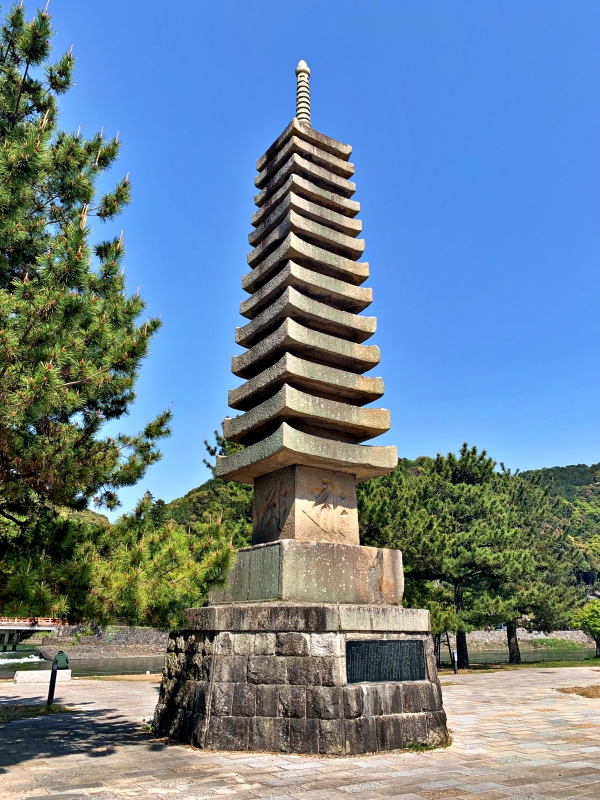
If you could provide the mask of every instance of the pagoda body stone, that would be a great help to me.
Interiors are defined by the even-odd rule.
[[[171,633],[155,720],[155,731],[206,749],[275,751],[344,755],[396,749],[415,744],[442,744],[448,739],[427,611],[402,609],[403,571],[401,551],[360,546],[355,483],[389,473],[398,465],[397,448],[363,444],[390,429],[389,411],[368,406],[384,394],[382,378],[363,375],[379,364],[380,348],[367,342],[376,331],[376,318],[363,314],[372,301],[372,290],[363,285],[369,276],[358,214],[350,148],[311,128],[306,64],[299,65],[297,115],[258,162],[251,248],[241,288],[248,294],[239,307],[245,322],[236,330],[235,341],[246,350],[232,358],[232,372],[244,382],[229,392],[229,406],[240,413],[223,421],[224,438],[245,448],[216,460],[216,477],[254,485],[253,546],[239,550],[224,587],[210,592],[208,607],[188,610],[188,629]]]

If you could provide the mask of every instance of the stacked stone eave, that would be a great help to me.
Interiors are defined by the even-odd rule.
[[[236,342],[248,349],[232,359],[232,372],[247,381],[229,393],[229,405],[246,413],[224,420],[224,438],[247,445],[245,451],[217,459],[216,474],[224,479],[252,483],[256,478],[293,464],[350,473],[360,480],[387,473],[397,465],[397,448],[359,444],[387,431],[391,425],[388,410],[362,407],[383,395],[383,380],[362,375],[379,363],[379,348],[365,343],[376,330],[376,318],[360,314],[372,302],[372,291],[362,285],[369,275],[369,264],[359,260],[364,250],[364,240],[358,238],[363,224],[355,218],[361,207],[352,199],[354,165],[349,162],[351,147],[323,135],[295,119],[257,162],[257,211],[251,220],[255,229],[248,238],[253,249],[247,258],[251,271],[242,277],[242,288],[251,296],[240,304],[240,312],[249,322],[236,330]]]

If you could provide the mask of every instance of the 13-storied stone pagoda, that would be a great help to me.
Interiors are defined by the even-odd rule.
[[[402,609],[403,573],[400,551],[360,546],[355,482],[386,474],[397,466],[396,447],[360,444],[390,429],[389,411],[365,406],[383,395],[383,379],[362,376],[380,362],[379,347],[363,343],[375,333],[376,318],[360,314],[371,304],[372,290],[364,287],[370,265],[359,260],[364,248],[352,175],[351,148],[311,128],[308,85],[309,69],[301,60],[298,70],[297,115],[259,161],[249,267],[241,286],[249,295],[239,309],[248,322],[236,330],[236,342],[247,349],[233,358],[233,373],[245,381],[229,394],[229,405],[242,413],[224,421],[224,437],[247,446],[233,455],[217,458],[216,475],[222,479],[254,484],[253,546],[239,551],[225,589],[211,592],[209,606],[188,611],[189,629],[171,634],[155,721],[157,732],[208,749],[352,754],[401,748],[411,744],[440,744],[448,737],[426,610]]]

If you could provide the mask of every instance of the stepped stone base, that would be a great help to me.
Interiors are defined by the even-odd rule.
[[[392,628],[400,628],[405,614],[406,631],[377,629],[385,614],[372,615],[370,606],[352,606],[345,618],[349,627],[340,631],[343,606],[266,603],[194,609],[189,614],[196,628],[174,632],[170,635],[159,699],[154,718],[155,732],[206,750],[287,752],[344,755],[399,749],[413,744],[442,745],[448,738],[427,613],[390,607],[388,619]],[[423,641],[424,653],[424,680],[347,683],[346,656],[347,642],[383,641]],[[197,624],[213,622],[215,627],[200,629]],[[218,629],[225,623],[232,625],[230,630]],[[293,629],[284,621],[295,620]]]

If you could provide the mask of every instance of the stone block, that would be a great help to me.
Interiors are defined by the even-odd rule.
[[[446,744],[448,740],[448,735],[446,715],[444,710],[434,712],[425,714],[427,733],[427,743],[432,746],[438,746]]]
[[[244,656],[234,656],[218,656],[214,658],[214,680],[218,682],[244,683],[247,679],[247,673],[248,657]]]
[[[291,632],[289,633],[280,633],[276,634],[276,651],[277,655],[294,656],[309,656],[309,644],[310,640],[307,634]]]
[[[340,719],[342,708],[342,697],[343,689],[340,687],[310,687],[306,689],[306,716],[309,718],[315,718],[325,720]]]
[[[315,719],[303,719],[291,718],[289,722],[290,751],[296,753],[319,753],[319,722]]]
[[[398,550],[358,546],[341,543],[283,539],[271,543],[240,549],[233,567],[227,574],[227,587],[209,592],[210,603],[227,604],[257,603],[272,600],[278,600],[285,603],[317,603],[328,599],[327,613],[335,612],[337,619],[331,619],[331,628],[346,630],[373,630],[373,605],[380,604],[387,611],[376,615],[377,623],[397,617],[404,617],[403,611],[412,611],[382,604],[400,603],[403,595],[402,553]],[[428,614],[421,615],[420,624],[428,624]],[[414,621],[414,614],[407,614],[408,622]],[[338,609],[333,607],[334,602],[341,604]],[[322,526],[327,526],[323,517]]]
[[[270,656],[254,656],[248,658],[248,670],[247,672],[248,682],[255,684],[281,684],[285,683],[286,671],[286,660],[284,657]]]
[[[255,483],[253,525],[253,545],[283,540],[301,540],[307,543],[320,542],[330,542],[342,545],[359,545],[359,537],[355,479],[352,475],[342,472],[334,472],[296,465],[256,478]],[[327,550],[315,555],[316,559],[311,571],[317,573],[322,559],[327,559]],[[328,571],[331,556],[325,562],[323,573]]]
[[[276,634],[272,633],[258,633],[254,634],[255,640],[254,648],[256,655],[275,655]]]
[[[326,755],[342,755],[343,752],[342,719],[321,719],[319,722],[319,753]]]
[[[252,684],[245,684],[235,684],[233,695],[232,711],[231,712],[233,716],[239,716],[254,717],[256,713],[256,686]]]
[[[279,701],[279,686],[275,685],[258,685],[256,688],[256,715],[262,717],[275,717],[278,715]]]
[[[233,634],[227,631],[223,631],[217,635],[214,651],[218,655],[233,655]]]
[[[249,750],[271,752],[278,749],[275,738],[275,720],[269,716],[257,716],[249,720]]]
[[[428,681],[419,682],[420,702],[422,711],[437,711],[437,698],[435,693],[433,684]]]
[[[249,719],[244,717],[211,717],[208,723],[207,736],[207,749],[231,751],[247,750],[249,738]]]
[[[329,656],[340,656],[342,655],[339,635],[334,633],[326,633],[322,634],[310,634],[310,655],[318,657]]]
[[[216,478],[252,484],[257,477],[300,463],[305,466],[348,473],[356,476],[358,482],[385,474],[396,468],[398,456],[396,447],[353,444],[324,438],[300,431],[283,422],[275,432],[263,440],[229,456],[218,456],[215,470]],[[284,325],[293,322],[288,319]],[[366,347],[360,344],[353,347]]]
[[[233,638],[233,650],[235,654],[244,655],[254,655],[254,647],[255,637],[253,634],[241,633],[236,633]]]
[[[406,682],[402,684],[402,705],[404,713],[417,713],[422,711],[421,686],[421,682]]]
[[[376,720],[373,718],[359,717],[354,719],[348,719],[344,720],[344,728],[346,747],[346,755],[355,755],[377,751],[377,737]]]
[[[21,684],[25,683],[30,684],[49,684],[52,671],[50,668],[46,670],[34,670],[30,671],[24,670],[19,670],[15,671],[13,682]],[[69,669],[56,670],[56,681],[61,682],[70,681],[72,678],[72,671]]]
[[[403,736],[402,715],[386,715],[376,719],[377,741],[377,750],[390,750],[401,749],[403,746]]]
[[[285,659],[286,661],[286,676],[288,684],[317,686],[321,684],[321,659],[310,657],[289,657]]]
[[[306,715],[306,690],[304,686],[292,685],[287,686],[280,686],[279,691],[278,716],[290,718],[304,718]]]
[[[334,656],[325,656],[318,659],[320,665],[321,683],[324,686],[336,686],[345,682],[345,677],[343,674],[342,663],[343,665],[342,659]]]
[[[214,683],[212,690],[211,703],[211,713],[215,716],[229,716],[232,714],[234,687],[234,683]],[[236,684],[239,686],[244,686],[244,684]]]
[[[290,752],[290,722],[289,718],[278,717],[273,720],[274,740],[274,750],[281,752]]]
[[[364,693],[362,685],[350,685],[343,688],[344,718],[349,719],[360,717],[363,713],[364,703]]]
[[[403,748],[413,744],[419,744],[427,742],[428,730],[427,732],[426,714],[422,713],[405,713],[401,716],[403,735]]]

